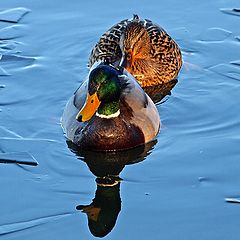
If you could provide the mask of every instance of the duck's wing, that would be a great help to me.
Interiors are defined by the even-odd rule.
[[[160,126],[160,117],[157,109],[150,97],[145,93],[139,84],[131,74],[130,75],[125,69],[122,76],[121,76],[125,86],[123,91],[121,95],[121,106],[120,111],[123,118],[130,123],[138,127],[143,133],[145,138],[145,142],[151,141],[157,134],[159,130]]]
[[[152,49],[151,51],[154,58],[154,59],[158,59],[158,60],[161,65],[162,62],[162,66],[166,66],[166,69],[160,69],[163,71],[168,71],[172,70],[173,74],[172,78],[175,78],[182,65],[182,58],[180,49],[176,42],[171,38],[165,30],[156,24],[154,24],[151,20],[145,19],[144,23],[144,27],[145,27],[150,37],[150,38]]]
[[[66,135],[69,140],[73,141],[76,131],[80,131],[85,125],[85,123],[77,121],[76,117],[79,111],[80,111],[84,104],[87,96],[88,84],[88,79],[86,79],[82,84],[75,92],[74,94],[69,100],[65,107],[62,117],[61,121],[62,127]]]
[[[113,26],[101,36],[99,40],[95,46],[92,50],[89,59],[89,67],[90,67],[97,61],[107,61],[115,65],[116,66],[118,65],[122,56],[121,51],[119,45],[120,38],[126,27],[129,21],[129,20],[125,19],[118,23]]]

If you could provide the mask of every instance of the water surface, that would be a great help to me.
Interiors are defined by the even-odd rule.
[[[109,192],[101,191],[101,187],[97,187],[95,175],[102,175],[94,163],[94,155],[79,155],[68,147],[60,125],[60,118],[65,104],[74,91],[84,79],[87,73],[87,60],[91,49],[101,34],[113,24],[136,13],[161,25],[180,45],[185,63],[179,76],[179,81],[167,101],[157,106],[161,117],[161,131],[153,145],[148,149],[140,149],[136,152],[129,154],[130,158],[117,155],[116,160],[123,159],[123,163],[115,163],[116,170],[107,165],[104,169],[110,168],[119,173],[122,181],[110,189],[111,209],[115,209],[113,229],[104,239],[199,239],[204,240],[221,239],[238,240],[240,232],[238,225],[240,213],[240,204],[225,202],[227,198],[240,199],[239,175],[240,165],[239,159],[240,123],[239,99],[240,93],[240,28],[239,2],[234,0],[226,1],[219,0],[208,2],[184,1],[154,1],[150,2],[126,1],[117,2],[109,1],[101,2],[59,1],[1,0],[0,23],[0,150],[1,198],[0,239],[95,239],[89,230],[87,215],[76,209],[88,206],[93,202],[99,206],[99,200],[109,196]],[[98,161],[102,156],[95,156]]]

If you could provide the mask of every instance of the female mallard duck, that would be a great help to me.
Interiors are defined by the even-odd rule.
[[[172,80],[176,78],[181,67],[182,63],[182,59],[180,49],[174,40],[159,26],[146,19],[142,20],[135,14],[132,20],[124,20],[115,25],[102,35],[100,39],[92,51],[90,56],[89,63],[90,68],[97,60],[107,60],[115,66],[119,66],[119,64],[128,70],[127,71],[135,77],[142,87],[147,87],[155,85],[163,85],[168,83]]]
[[[62,118],[62,125],[68,139],[82,148],[87,150],[102,151],[106,151],[128,149],[151,141],[158,133],[160,124],[160,120],[158,112],[153,102],[145,93],[136,81],[126,70],[118,69],[104,63],[100,63],[92,70],[91,70],[87,81],[82,84],[69,101],[66,106]]]

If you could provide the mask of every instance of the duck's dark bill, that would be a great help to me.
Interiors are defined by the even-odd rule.
[[[90,120],[94,114],[97,110],[101,102],[100,102],[98,98],[97,93],[95,93],[91,95],[90,96],[89,92],[85,103],[83,107],[77,115],[76,118],[78,121],[83,122]]]

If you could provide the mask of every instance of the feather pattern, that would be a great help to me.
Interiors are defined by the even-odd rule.
[[[118,66],[123,60],[129,49],[133,49],[137,54],[128,67],[127,70],[138,80],[142,87],[146,87],[155,85],[164,84],[176,78],[182,65],[182,59],[181,52],[176,42],[169,36],[165,30],[150,20],[146,19],[141,19],[135,14],[134,18],[130,20],[127,19],[120,22],[111,27],[108,31],[103,34],[91,52],[89,59],[89,66],[91,67],[94,62],[100,60],[104,61],[106,59],[115,66]]]

